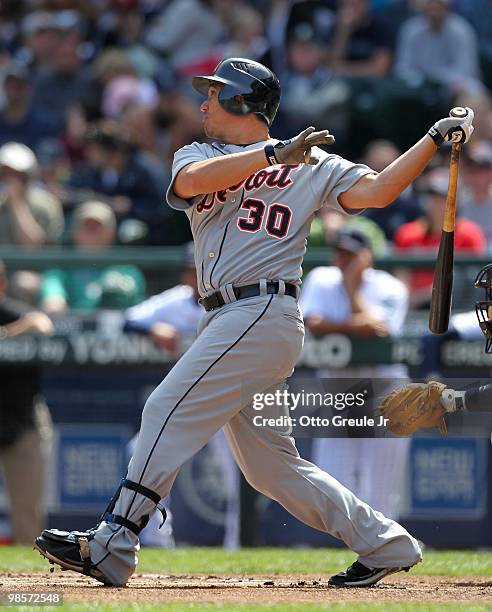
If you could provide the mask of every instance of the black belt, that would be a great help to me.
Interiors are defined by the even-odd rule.
[[[209,296],[201,298],[197,301],[205,308],[206,311],[210,311],[221,307],[226,304],[220,291],[217,291]],[[238,287],[233,287],[234,294],[237,300],[259,296],[260,294],[260,286],[259,282],[254,284]],[[279,282],[273,282],[271,281],[266,283],[266,294],[277,294],[279,291]],[[285,295],[297,298],[297,286],[291,283],[285,283]]]

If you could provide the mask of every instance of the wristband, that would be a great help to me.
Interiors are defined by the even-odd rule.
[[[454,390],[450,388],[443,389],[441,396],[441,404],[447,412],[455,412],[462,411],[466,410],[465,395],[465,391],[460,391]]]
[[[441,134],[435,127],[436,126],[432,126],[427,133],[438,147],[442,145],[444,141],[444,138]]]
[[[276,157],[274,148],[272,144],[266,144],[264,148],[264,152],[267,160],[270,166],[276,165],[279,164],[279,163]]]

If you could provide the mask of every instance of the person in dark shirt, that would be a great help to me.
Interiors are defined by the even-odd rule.
[[[57,123],[57,129],[62,130],[66,112],[70,105],[78,100],[84,100],[93,96],[96,88],[91,73],[83,64],[83,58],[81,53],[82,43],[81,33],[76,27],[68,29],[61,34],[51,69],[40,73],[35,76],[33,84],[33,98],[36,108],[53,115]]]
[[[390,69],[392,58],[392,47],[391,32],[387,23],[380,17],[371,12],[369,0],[339,0],[336,18],[336,22],[329,64],[336,74],[352,77],[385,77]]]
[[[162,205],[164,187],[153,166],[141,151],[136,148],[124,132],[123,128],[114,121],[106,119],[101,121],[88,132],[88,162],[80,167],[71,179],[71,187],[90,190],[95,194],[99,194],[113,209],[119,222],[129,219],[135,219],[145,224],[148,232],[147,244],[182,244],[189,240],[188,230],[181,232],[182,240],[178,241],[180,234],[176,230],[178,221],[174,221],[178,216]]]
[[[0,112],[0,145],[10,142],[20,142],[35,151],[44,139],[57,137],[56,123],[50,114],[32,105],[31,92],[27,68],[19,64],[13,63],[8,66],[3,83],[4,105]]]
[[[14,541],[18,544],[30,544],[44,522],[45,515],[42,501],[45,489],[45,472],[51,448],[52,428],[49,412],[40,395],[40,371],[37,366],[25,365],[0,365],[0,463],[3,469],[5,483],[10,501],[10,512]],[[6,279],[5,268],[0,261],[0,343],[10,338],[26,333],[48,335],[53,332],[52,322],[44,313],[33,311],[30,307],[12,300],[6,297]]]

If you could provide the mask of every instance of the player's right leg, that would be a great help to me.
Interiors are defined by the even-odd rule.
[[[138,533],[145,526],[146,518],[155,508],[156,501],[168,494],[181,465],[197,452],[226,422],[252,400],[254,394],[289,376],[302,346],[303,334],[283,313],[295,308],[295,301],[290,297],[268,295],[228,305],[206,316],[206,326],[195,342],[148,399],[142,415],[141,428],[125,481],[96,529],[85,535],[47,530],[36,540],[36,546],[43,555],[64,567],[88,574],[103,582],[123,586],[135,569],[139,547]],[[275,329],[275,343],[268,340]]]

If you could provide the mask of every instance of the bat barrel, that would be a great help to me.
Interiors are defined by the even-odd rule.
[[[430,331],[436,334],[440,334],[444,333],[448,330],[452,297],[453,275],[454,247],[454,231],[442,231],[440,245],[435,267],[433,287],[432,288],[431,305],[429,315],[429,327]]]
[[[448,330],[452,297],[454,252],[454,238],[459,161],[461,147],[460,143],[453,143],[452,147],[450,165],[450,172],[446,204],[438,255],[436,260],[429,316],[429,330],[436,334],[442,334]]]

